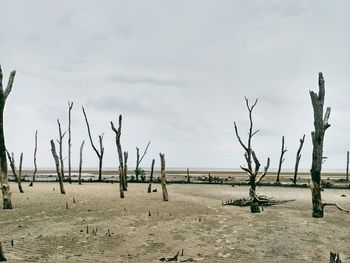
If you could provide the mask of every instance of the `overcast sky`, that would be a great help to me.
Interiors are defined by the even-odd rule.
[[[302,152],[301,168],[309,169],[311,165],[311,131],[313,127],[313,116],[309,90],[318,90],[317,81],[319,71],[323,71],[326,82],[326,106],[332,106],[330,121],[332,126],[326,131],[324,155],[329,157],[323,168],[345,168],[346,151],[350,149],[349,99],[350,95],[350,36],[349,1],[198,1],[113,1],[36,1],[0,0],[0,61],[6,82],[10,71],[16,69],[17,73],[13,89],[7,101],[5,112],[5,131],[7,148],[18,156],[24,151],[24,167],[33,166],[34,133],[38,128],[38,167],[54,167],[49,141],[58,138],[56,119],[60,119],[65,130],[68,123],[68,101],[74,101],[72,116],[72,163],[75,168],[78,164],[80,142],[85,139],[84,166],[97,168],[98,160],[89,143],[81,108],[84,104],[96,144],[98,134],[104,133],[105,154],[104,167],[114,167],[118,164],[114,137],[109,122],[117,120],[119,114],[123,115],[122,147],[130,152],[129,166],[135,166],[136,145],[142,148],[151,140],[150,148],[142,166],[149,167],[153,157],[159,163],[159,152],[166,153],[167,167],[207,167],[236,168],[244,163],[243,151],[235,137],[233,123],[237,122],[242,138],[246,139],[248,128],[248,115],[245,107],[244,96],[252,100],[260,98],[253,116],[255,128],[261,131],[254,137],[253,146],[261,162],[265,164],[267,156],[271,156],[271,168],[277,168],[281,144],[281,136],[285,136],[287,149],[284,168],[293,168],[300,137],[306,133],[305,147]],[[67,153],[67,141],[63,150]]]

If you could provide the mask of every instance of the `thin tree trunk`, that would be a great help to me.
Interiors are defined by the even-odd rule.
[[[187,170],[187,183],[190,183],[190,175],[188,167]]]
[[[142,161],[145,156],[150,145],[151,141],[149,141],[141,157],[140,156],[139,149],[140,148],[136,147],[137,156],[135,172],[136,180],[137,182],[139,179],[139,175],[141,174],[141,170],[140,165]]]
[[[59,145],[59,157],[60,163],[61,175],[64,180],[65,175],[64,174],[64,167],[63,150],[63,139],[66,133],[65,131],[62,135],[61,125],[59,119],[57,119],[58,128],[59,132],[59,139],[57,141]]]
[[[347,151],[347,159],[346,174],[346,181],[349,181],[349,151]]]
[[[83,151],[84,143],[85,141],[83,140],[80,147],[80,154],[79,169],[79,173],[78,177],[79,185],[83,184],[82,183],[81,174],[82,174],[82,170],[83,156]]]
[[[161,169],[161,182],[163,198],[163,201],[169,201],[168,194],[166,186],[166,181],[165,164],[165,158],[164,154],[160,153]]]
[[[57,154],[55,144],[53,140],[50,141],[51,145],[51,151],[55,162],[56,170],[59,182],[60,188],[60,190],[61,194],[65,194],[65,191],[63,182],[63,178],[61,173],[60,166],[59,158]]]
[[[148,193],[151,193],[152,191],[152,187],[153,177],[154,169],[155,159],[152,160],[151,169],[150,180],[148,188]]]
[[[279,161],[279,165],[277,174],[276,183],[279,183],[280,181],[280,175],[282,164],[284,161],[285,160],[284,157],[283,157],[287,150],[284,146],[284,136],[282,136],[282,144],[281,153]]]
[[[128,152],[126,151],[124,151],[124,167],[123,178],[124,176],[123,181],[124,184],[123,189],[125,191],[127,191],[127,185],[128,187],[127,180],[128,168],[127,164],[128,158]]]
[[[72,147],[71,140],[71,111],[73,107],[73,102],[68,102],[68,115],[69,119],[68,126],[68,180],[70,184],[71,182],[71,145]]]
[[[6,100],[12,89],[14,79],[16,74],[15,70],[11,72],[6,89],[4,91],[2,82],[3,78],[2,70],[0,65],[0,167],[0,171],[1,185],[3,201],[3,209],[12,209],[11,197],[11,193],[8,181],[8,175],[7,164],[6,151],[4,131],[4,121],[3,123],[4,108]]]
[[[37,162],[36,158],[37,152],[37,138],[38,130],[36,130],[35,135],[35,142],[34,155],[33,159],[34,163],[34,169],[32,177],[32,181],[30,185],[28,186],[33,186],[34,182],[35,182],[35,178],[37,171]]]
[[[297,177],[299,164],[301,157],[301,151],[304,143],[305,137],[305,133],[301,139],[300,138],[300,143],[296,156],[296,160],[294,172],[293,183],[295,186],[297,182]]]
[[[23,191],[21,183],[21,173],[22,167],[23,153],[21,153],[20,164],[19,172],[18,173],[15,164],[15,162],[14,153],[11,154],[7,151],[6,150],[10,165],[11,169],[15,179],[18,185],[18,186],[20,193],[23,193]]]

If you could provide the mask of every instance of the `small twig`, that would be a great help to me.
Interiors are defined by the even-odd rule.
[[[340,210],[344,212],[349,213],[349,211],[345,209],[340,207],[338,204],[334,203],[323,203],[322,205],[323,209],[325,206],[334,206]]]

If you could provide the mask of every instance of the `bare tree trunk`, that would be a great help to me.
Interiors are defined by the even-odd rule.
[[[140,180],[139,179],[139,175],[140,176],[142,172],[140,168],[140,165],[143,159],[146,154],[151,142],[152,141],[149,141],[141,157],[140,156],[139,149],[137,146],[136,149],[137,156],[135,172],[136,181]]]
[[[329,263],[342,263],[342,261],[339,256],[339,253],[334,252],[330,252],[330,259]]]
[[[279,165],[277,174],[276,183],[279,183],[280,181],[280,175],[282,164],[284,161],[285,160],[283,156],[284,156],[284,155],[287,151],[287,150],[284,146],[284,136],[282,136],[282,144],[281,153],[279,161]]]
[[[101,135],[99,135],[99,144],[100,148],[98,151],[94,144],[92,138],[90,128],[87,117],[83,106],[82,108],[86,123],[89,137],[91,145],[97,156],[99,160],[99,174],[98,181],[102,182],[102,165],[104,152],[103,141],[103,134]]]
[[[15,160],[14,153],[10,154],[8,151],[6,151],[10,164],[11,169],[14,176],[16,182],[17,182],[20,193],[22,193],[24,192],[21,184],[21,171],[22,167],[23,153],[21,153],[20,164],[19,172],[18,173],[15,164]]]
[[[299,164],[301,157],[301,151],[304,143],[305,137],[305,133],[301,139],[300,138],[300,143],[296,156],[296,160],[294,172],[293,183],[295,186],[297,182],[297,177]]]
[[[7,261],[6,257],[5,257],[2,245],[2,242],[0,242],[0,262],[2,262]]]
[[[34,155],[33,159],[34,163],[34,169],[32,177],[32,181],[29,186],[33,186],[34,182],[35,182],[35,178],[37,171],[37,164],[36,160],[37,150],[37,138],[38,130],[36,130],[35,135],[35,142]]]
[[[51,145],[51,151],[55,162],[56,170],[58,177],[60,188],[60,190],[61,194],[65,194],[65,191],[63,182],[63,178],[61,173],[60,166],[59,158],[57,154],[55,144],[53,140],[50,141]]]
[[[188,167],[187,170],[187,183],[190,183],[190,175]]]
[[[347,159],[346,174],[346,181],[349,181],[349,151],[347,151]]]
[[[65,131],[62,135],[61,125],[59,119],[57,119],[58,128],[59,132],[59,139],[57,141],[59,145],[59,157],[60,163],[61,175],[64,180],[64,167],[63,150],[63,139],[66,133]]]
[[[85,141],[83,140],[80,147],[80,154],[79,169],[79,173],[78,177],[79,185],[83,184],[82,183],[81,175],[82,171],[83,155],[83,151],[84,143]]]
[[[119,161],[119,170],[118,168],[119,174],[119,182],[120,194],[120,198],[124,198],[124,191],[126,191],[127,190],[126,185],[124,182],[124,168],[123,157],[123,153],[120,140],[121,136],[122,120],[122,115],[119,115],[119,119],[118,124],[119,124],[118,129],[116,129],[112,121],[109,123],[111,123],[111,127],[112,129],[115,133],[116,138],[115,138],[118,155]]]
[[[123,178],[124,176],[123,181],[124,184],[123,189],[124,191],[127,191],[127,186],[128,186],[127,181],[128,168],[127,164],[128,158],[128,152],[126,151],[124,151],[124,165]],[[124,190],[125,188],[126,190]]]
[[[155,159],[152,160],[151,169],[150,180],[148,188],[148,193],[151,193],[152,191],[152,187],[153,177],[154,169]]]
[[[71,182],[71,145],[72,147],[71,140],[71,111],[73,107],[73,102],[68,102],[68,115],[69,119],[68,126],[68,180],[70,184]]]
[[[163,197],[163,201],[169,201],[168,194],[166,186],[166,181],[165,164],[165,158],[164,154],[160,153],[161,167],[161,182]]]
[[[324,137],[326,129],[330,127],[330,125],[328,122],[330,114],[331,109],[329,106],[326,110],[325,114],[323,114],[324,110],[325,88],[323,74],[319,72],[319,79],[318,83],[319,87],[319,94],[310,91],[310,95],[314,112],[314,126],[315,130],[311,134],[313,146],[312,159],[312,166],[310,172],[311,172],[312,184],[311,186],[313,210],[312,217],[319,218],[324,216],[324,211],[322,202],[321,197],[321,173],[323,158],[323,149]]]
[[[7,164],[6,151],[4,131],[4,121],[3,123],[4,108],[6,100],[12,89],[13,83],[16,73],[16,71],[11,71],[6,89],[4,91],[2,82],[3,78],[2,70],[0,65],[0,164],[1,172],[0,170],[1,185],[3,201],[3,209],[12,209],[11,197],[11,193],[8,181],[8,175]]]

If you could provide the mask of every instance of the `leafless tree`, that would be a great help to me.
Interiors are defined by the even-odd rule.
[[[168,201],[169,199],[167,190],[166,185],[166,180],[165,163],[165,155],[161,153],[160,153],[161,169],[161,183],[162,189],[163,201]]]
[[[153,177],[154,169],[155,159],[152,160],[151,169],[150,180],[148,188],[148,193],[151,193],[152,191],[152,187]]]
[[[59,182],[60,188],[60,190],[61,194],[65,194],[65,191],[63,181],[63,177],[61,173],[60,164],[59,158],[57,154],[55,145],[54,140],[52,140],[50,141],[51,145],[51,150],[55,163],[56,170]]]
[[[136,180],[137,181],[139,180],[139,176],[143,174],[145,172],[139,167],[143,159],[146,154],[148,149],[151,142],[152,141],[149,141],[141,157],[140,156],[140,150],[137,146],[136,149],[137,156],[135,172]]]
[[[188,167],[187,170],[187,183],[190,183],[190,178],[191,178]]]
[[[312,104],[314,113],[314,130],[311,134],[313,147],[312,157],[311,176],[312,182],[311,186],[312,198],[313,211],[312,216],[315,218],[319,218],[324,216],[324,207],[328,205],[335,206],[342,211],[349,212],[339,207],[336,203],[323,203],[321,196],[321,177],[322,163],[324,159],[323,152],[323,148],[325,131],[331,126],[328,122],[331,110],[328,106],[324,114],[325,87],[325,83],[324,78],[322,73],[320,71],[318,80],[319,90],[318,94],[312,91],[309,92],[310,94]]]
[[[89,137],[91,145],[97,156],[99,160],[99,170],[98,181],[102,181],[102,166],[104,153],[103,140],[103,134],[98,136],[99,138],[99,150],[96,148],[93,142],[91,134],[90,128],[87,117],[83,106],[82,108],[86,123]]]
[[[284,161],[285,160],[284,155],[287,151],[287,148],[286,150],[285,145],[284,136],[282,136],[282,144],[281,153],[279,161],[279,165],[277,174],[276,183],[279,183],[280,181],[280,175],[282,164]]]
[[[349,151],[347,151],[347,158],[346,173],[346,181],[349,181]]]
[[[85,141],[83,140],[80,147],[80,157],[79,166],[79,170],[78,181],[80,186],[82,184],[81,173],[82,175],[82,171],[83,155],[83,151],[84,143]]]
[[[253,136],[257,134],[260,130],[253,131],[253,127],[252,112],[258,101],[258,99],[255,100],[254,104],[250,106],[247,98],[245,97],[246,106],[248,110],[249,114],[249,124],[250,122],[247,144],[243,143],[239,135],[237,126],[235,121],[234,125],[236,136],[239,142],[243,148],[245,152],[244,156],[248,167],[241,166],[241,169],[248,173],[249,179],[250,188],[249,195],[250,197],[247,203],[249,203],[250,207],[252,213],[256,213],[260,212],[259,204],[264,202],[267,200],[261,200],[256,193],[256,185],[260,183],[260,182],[265,176],[269,167],[271,159],[267,158],[267,164],[265,167],[263,172],[259,175],[260,163],[254,151],[253,151],[251,143]],[[254,161],[255,167],[253,168],[252,162]]]
[[[119,115],[119,119],[118,124],[119,124],[118,129],[116,129],[112,121],[110,122],[111,126],[111,128],[114,132],[115,134],[115,138],[118,155],[119,161],[119,170],[118,168],[119,176],[119,182],[120,194],[120,198],[124,198],[124,191],[128,190],[127,189],[125,183],[124,184],[125,179],[124,170],[123,157],[123,153],[120,140],[121,136],[122,120],[122,115]]]
[[[35,182],[35,178],[37,171],[37,164],[36,160],[37,156],[37,138],[38,130],[36,130],[35,135],[35,144],[33,157],[34,165],[34,169],[32,177],[32,181],[29,186],[33,186],[34,182]]]
[[[301,151],[304,143],[305,137],[305,133],[301,139],[300,138],[300,143],[296,156],[295,168],[294,171],[293,184],[296,185],[297,181],[297,177],[299,164],[301,157]]]
[[[7,85],[4,91],[2,80],[3,80],[3,75],[2,70],[0,64],[0,164],[1,168],[0,173],[3,202],[3,209],[12,209],[11,197],[11,193],[10,188],[8,181],[8,176],[6,152],[5,139],[3,126],[4,128],[4,107],[7,99],[12,89],[13,84],[16,73],[16,70],[11,71]]]
[[[59,119],[57,119],[58,128],[59,134],[59,139],[57,141],[59,145],[59,157],[60,163],[61,175],[64,180],[64,166],[63,149],[63,139],[66,133],[67,132],[62,133],[61,126]]]
[[[7,261],[6,257],[5,257],[2,245],[2,242],[0,242],[0,262],[2,262]]]
[[[68,115],[69,119],[68,126],[68,180],[70,184],[71,182],[71,145],[72,147],[71,138],[71,111],[73,107],[73,102],[68,102]]]
[[[10,154],[7,150],[6,152],[10,163],[10,166],[12,170],[12,172],[16,181],[17,182],[20,193],[24,193],[21,183],[22,177],[21,178],[22,171],[23,153],[21,153],[20,157],[19,170],[17,171],[15,164],[15,160],[14,153]]]
[[[125,179],[124,177],[124,182],[127,190],[128,183],[127,185],[127,182],[128,166],[127,167],[128,156],[128,152],[126,151],[124,151],[124,174],[123,172]]]

